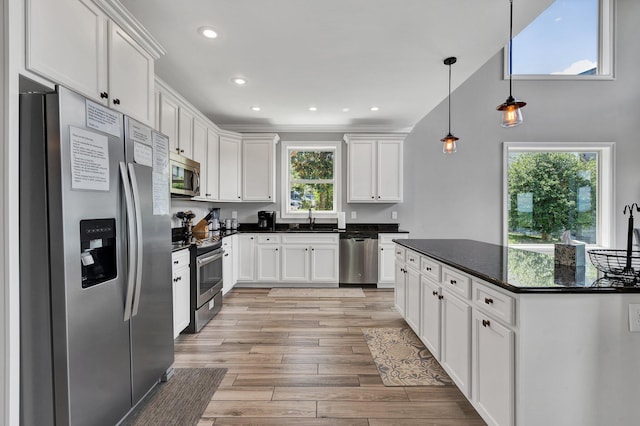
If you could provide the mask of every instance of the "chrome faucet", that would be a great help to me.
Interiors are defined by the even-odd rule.
[[[315,222],[315,218],[312,218],[312,208],[309,208],[309,212],[308,216],[309,224],[310,229],[313,229],[313,226]]]

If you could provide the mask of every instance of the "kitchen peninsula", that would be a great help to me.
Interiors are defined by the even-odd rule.
[[[640,382],[638,359],[640,352],[640,333],[630,332],[629,306],[640,304],[640,288],[619,286],[598,280],[597,271],[588,264],[584,269],[555,268],[553,256],[471,240],[447,239],[396,240],[396,305],[409,324],[489,425],[540,425],[544,424],[589,425],[634,425],[640,417],[640,406],[635,402]]]

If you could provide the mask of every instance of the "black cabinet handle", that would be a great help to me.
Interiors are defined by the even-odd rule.
[[[180,153],[184,153],[184,149],[180,149],[180,151],[179,149]]]
[[[438,296],[438,292],[436,291],[432,291],[432,293],[434,296]]]
[[[483,327],[489,327],[490,325],[490,321],[488,320],[482,320],[482,323]]]
[[[381,248],[380,250],[383,251],[385,249]]]
[[[178,264],[180,262],[176,260],[172,262],[175,264]]]
[[[120,104],[120,100],[117,98],[113,100],[113,102],[115,105],[119,105]]]
[[[445,297],[443,295],[439,295],[438,298],[440,300],[441,300]]]
[[[308,248],[305,248],[305,251],[308,251]]]
[[[427,271],[431,271],[433,269],[431,267],[427,267],[425,268]]]
[[[484,300],[486,304],[493,304],[493,302],[494,302],[492,298],[485,298]]]
[[[229,255],[228,253],[225,253],[225,257]]]
[[[250,237],[251,240],[255,239],[253,238],[255,237]]]
[[[457,281],[455,280],[450,280],[450,282],[452,285],[456,285]]]
[[[275,248],[275,251],[278,251],[278,248]]]
[[[108,98],[108,93],[106,92],[102,92],[101,91],[100,96],[102,99]]]

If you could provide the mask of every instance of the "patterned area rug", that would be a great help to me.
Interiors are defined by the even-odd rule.
[[[272,288],[268,294],[268,297],[291,298],[307,298],[311,297],[316,298],[351,298],[366,297],[361,288],[281,288]]]
[[[452,381],[441,366],[424,346],[417,336],[409,328],[370,328],[362,330],[367,344],[372,354],[382,380],[385,386],[414,386],[453,385]]]
[[[210,401],[215,391],[226,374],[227,369],[211,368],[189,368],[185,369],[174,369],[174,375],[167,382],[158,384],[119,425],[124,426],[153,426],[162,425],[193,426],[197,424]]]

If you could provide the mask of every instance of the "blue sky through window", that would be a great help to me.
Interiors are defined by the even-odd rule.
[[[561,74],[576,75],[597,67],[598,53],[599,0],[557,0],[513,39],[513,74]]]

